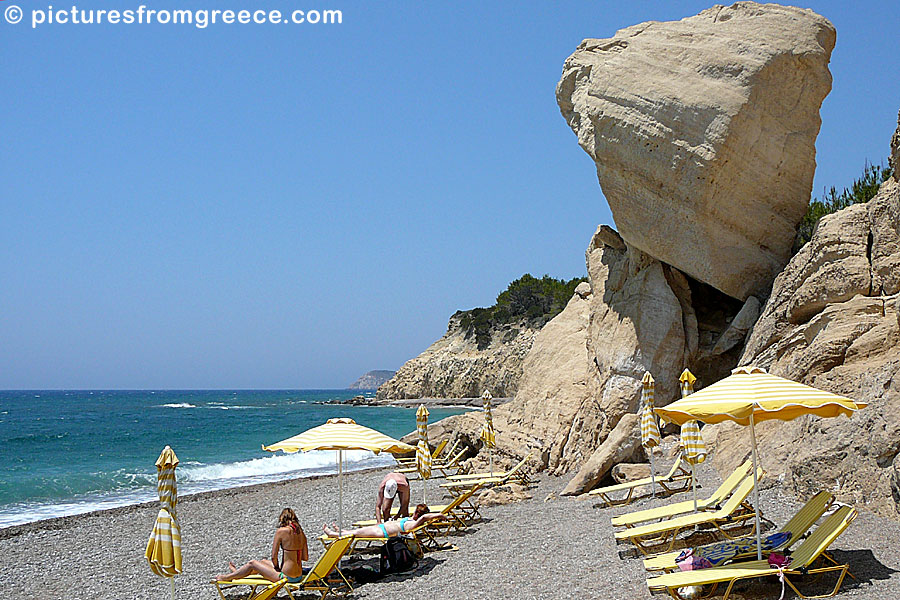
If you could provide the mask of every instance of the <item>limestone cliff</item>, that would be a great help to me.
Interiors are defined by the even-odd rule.
[[[348,389],[372,390],[376,389],[385,382],[392,378],[396,372],[388,370],[374,370],[366,373],[349,386]]]
[[[865,505],[882,514],[896,515],[900,494],[900,299],[900,183],[894,178],[883,183],[877,196],[865,204],[857,204],[822,219],[813,236],[777,278],[770,297],[740,359],[740,364],[761,366],[778,375],[870,404],[851,418],[824,419],[805,417],[788,423],[764,422],[757,430],[763,466],[772,476],[767,479],[805,497],[821,489],[834,489],[842,501]],[[713,463],[723,472],[735,467],[748,453],[747,432],[733,425],[706,426],[702,432],[713,450]]]
[[[461,322],[464,313],[458,313],[451,317],[446,334],[430,346],[420,355],[406,362],[391,379],[380,386],[375,394],[378,400],[421,398],[466,398],[479,397],[484,390],[490,390],[495,397],[513,397],[522,374],[522,363],[531,346],[538,329],[523,321],[505,325],[490,331],[490,340],[486,347],[480,347],[477,339],[466,331]]]

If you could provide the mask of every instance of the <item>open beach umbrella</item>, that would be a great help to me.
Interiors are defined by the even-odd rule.
[[[181,535],[176,513],[177,491],[175,469],[180,462],[171,447],[166,446],[155,463],[158,471],[157,489],[161,506],[145,550],[145,556],[153,573],[170,579],[171,593],[174,600],[174,575],[182,572]]]
[[[681,431],[681,442],[685,461],[691,465],[692,488],[694,507],[696,513],[698,509],[696,486],[695,466],[705,461],[707,454],[706,446],[701,435],[699,425],[695,419],[682,423]],[[694,393],[692,388],[697,378],[686,368],[679,378],[682,399]]]
[[[653,497],[655,498],[655,477],[654,454],[655,449],[660,445],[661,439],[660,433],[655,413],[653,412],[654,394],[654,381],[650,372],[646,372],[642,379],[642,405],[640,422],[642,446],[649,456],[651,469],[651,489]]]
[[[405,454],[416,450],[416,448],[377,431],[357,424],[351,418],[332,418],[324,424],[313,428],[287,439],[268,446],[262,445],[263,450],[273,452],[281,450],[287,453],[295,453],[299,451],[326,450],[336,450],[336,462],[338,470],[339,488],[338,527],[342,528],[342,506],[343,488],[342,484],[343,466],[343,452],[347,450],[366,450],[377,454],[384,452],[395,454]]]
[[[662,419],[678,424],[695,418],[708,423],[731,421],[750,427],[755,497],[757,547],[758,559],[761,559],[759,493],[757,482],[757,470],[759,466],[754,423],[767,420],[790,420],[806,414],[829,418],[844,415],[850,416],[857,410],[865,407],[866,403],[860,402],[773,375],[758,367],[747,366],[734,369],[730,376],[700,391],[667,406],[654,409]]]
[[[491,404],[492,396],[489,391],[485,390],[482,395],[484,416],[484,424],[480,433],[480,437],[489,450],[489,470],[492,477],[493,471],[492,450],[495,446],[496,440],[496,436],[492,421]]]
[[[429,412],[423,403],[418,409],[416,413],[417,431],[419,439],[416,449],[416,468],[423,481],[423,503],[426,503],[426,483],[431,474],[432,457],[428,443],[427,427]]]

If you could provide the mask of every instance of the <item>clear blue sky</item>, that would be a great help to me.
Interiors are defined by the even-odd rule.
[[[374,2],[312,1],[302,3],[268,2],[266,8],[340,8],[345,20],[341,26],[230,25],[206,28],[125,25],[42,27],[0,22],[0,183],[0,388],[283,388],[344,387],[369,369],[396,369],[443,334],[449,317],[455,310],[489,305],[508,282],[527,272],[570,278],[584,274],[584,249],[597,224],[612,222],[591,162],[560,115],[553,95],[563,62],[584,37],[610,37],[617,29],[643,21],[681,19],[712,5],[706,2]],[[823,105],[815,190],[851,182],[867,160],[886,158],[900,103],[898,2],[809,2],[837,26],[838,40],[831,64],[835,87]],[[256,8],[258,4],[165,2],[153,8]],[[80,8],[136,8],[140,3],[91,0]],[[47,5],[31,0],[13,0],[27,11]]]

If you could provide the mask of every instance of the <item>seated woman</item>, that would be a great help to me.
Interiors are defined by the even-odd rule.
[[[323,532],[330,537],[338,537],[351,535],[357,537],[376,538],[383,537],[388,538],[397,536],[403,533],[407,533],[427,522],[443,518],[445,517],[440,513],[430,513],[427,505],[419,503],[416,507],[412,517],[404,517],[398,520],[392,520],[355,529],[342,529],[339,533],[334,522],[330,528],[323,524]]]
[[[261,575],[266,579],[274,582],[283,578],[292,583],[301,581],[304,575],[302,564],[303,560],[308,560],[308,550],[307,539],[293,510],[289,508],[285,508],[280,515],[278,527],[273,542],[271,561],[266,559],[250,561],[239,568],[235,566],[233,562],[228,562],[231,572],[216,576],[216,581],[229,581],[242,578],[254,573]],[[283,560],[279,566],[279,555],[282,549],[284,553]]]

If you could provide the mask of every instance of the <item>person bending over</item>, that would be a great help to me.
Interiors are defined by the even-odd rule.
[[[404,517],[397,520],[392,520],[356,529],[343,529],[339,531],[334,523],[329,527],[323,524],[323,532],[330,537],[349,536],[373,538],[383,537],[388,538],[395,537],[403,533],[407,533],[427,522],[443,518],[442,513],[430,513],[428,505],[420,504],[416,506],[412,517]]]
[[[391,512],[391,508],[395,497],[399,496],[400,502],[400,506],[397,517],[409,517],[410,487],[408,479],[401,473],[391,472],[384,477],[379,486],[376,501],[376,522],[381,523],[392,519]]]
[[[271,559],[253,560],[238,568],[232,562],[228,562],[230,573],[215,576],[217,581],[229,581],[242,578],[254,573],[261,575],[266,579],[273,582],[284,579],[292,583],[301,581],[304,575],[302,562],[308,559],[308,550],[307,539],[293,510],[286,507],[281,513],[273,542]],[[283,550],[283,560],[279,561],[279,556]]]

